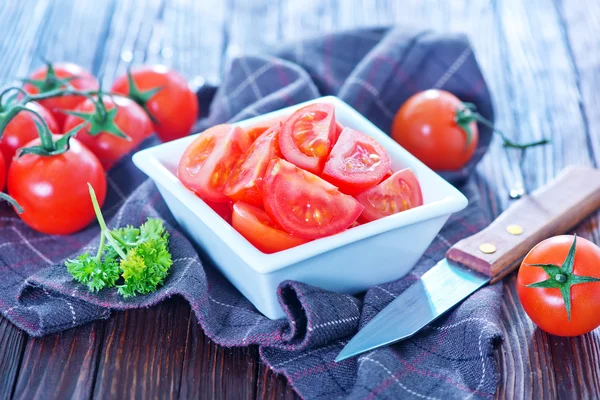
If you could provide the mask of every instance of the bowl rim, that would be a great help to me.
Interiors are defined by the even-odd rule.
[[[465,208],[468,203],[467,198],[457,189],[403,148],[360,113],[342,100],[334,96],[326,96],[234,123],[244,127],[265,120],[278,117],[310,104],[318,102],[331,102],[335,107],[336,113],[343,112],[350,119],[355,119],[368,128],[365,133],[373,137],[398,158],[418,167],[432,178],[450,194],[442,199],[350,229],[334,235],[312,241],[290,249],[270,254],[263,253],[255,247],[203,201],[181,183],[177,177],[158,160],[157,155],[181,147],[185,143],[191,143],[199,133],[136,152],[133,156],[133,163],[155,182],[169,192],[200,220],[252,269],[261,274],[268,274],[355,242],[400,228],[453,213]]]

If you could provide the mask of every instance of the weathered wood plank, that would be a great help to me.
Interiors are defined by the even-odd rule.
[[[79,328],[68,330],[59,334],[46,336],[42,338],[31,338],[27,341],[14,394],[16,398],[22,399],[41,398],[49,399],[80,398],[87,398],[91,397],[98,359],[104,336],[104,321],[89,324]]]
[[[188,305],[178,298],[168,300],[157,306],[147,309],[139,309],[116,313],[106,324],[104,343],[98,363],[98,369],[95,381],[94,398],[178,398],[179,389],[190,310]]]
[[[0,399],[7,399],[11,397],[16,383],[22,358],[27,340],[27,335],[18,329],[4,317],[0,316],[0,372]]]
[[[286,379],[283,375],[278,375],[268,368],[264,363],[260,363],[258,371],[258,378],[256,384],[256,399],[273,400],[290,400],[301,399],[289,386]]]

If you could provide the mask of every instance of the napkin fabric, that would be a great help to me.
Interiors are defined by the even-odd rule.
[[[450,245],[484,227],[488,221],[479,205],[476,187],[467,178],[490,142],[492,132],[481,128],[479,148],[473,161],[464,169],[446,176],[454,182],[464,182],[460,187],[470,201],[468,208],[452,217],[411,273],[398,281],[376,286],[360,297],[333,293],[297,282],[282,282],[278,294],[288,318],[273,321],[264,317],[207,262],[200,249],[195,249],[177,227],[154,184],[135,168],[128,156],[108,173],[109,192],[103,208],[109,227],[140,224],[148,217],[164,218],[169,226],[174,264],[164,286],[150,295],[125,300],[112,289],[93,294],[71,279],[62,262],[65,258],[97,249],[99,228],[96,224],[75,235],[61,237],[44,235],[31,230],[6,206],[0,205],[0,310],[6,318],[35,337],[57,332],[110,316],[112,311],[151,306],[177,294],[188,301],[207,335],[222,346],[259,345],[261,358],[276,372],[284,374],[297,392],[306,399],[418,398],[422,399],[489,398],[495,392],[498,376],[493,354],[494,344],[500,337],[499,318],[501,286],[496,285],[480,290],[450,313],[427,327],[412,339],[338,363],[332,361],[354,333],[444,256]],[[229,121],[237,121],[325,95],[336,94],[388,133],[396,110],[411,94],[433,87],[451,91],[464,101],[474,102],[485,117],[493,119],[490,95],[468,41],[460,35],[441,36],[428,32],[413,34],[394,29],[365,29],[333,34],[282,47],[269,55],[239,57],[231,62],[211,105],[209,115],[199,122],[199,128]]]

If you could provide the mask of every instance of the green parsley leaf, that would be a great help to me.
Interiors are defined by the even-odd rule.
[[[74,260],[67,260],[65,264],[69,273],[72,275],[75,280],[87,286],[91,292],[96,292],[106,287],[113,287],[120,275],[120,269],[117,260],[113,258],[106,258],[99,263],[97,258],[91,256],[86,252],[78,257]]]

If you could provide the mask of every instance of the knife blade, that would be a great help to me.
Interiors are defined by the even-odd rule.
[[[358,332],[339,354],[335,361],[339,362],[362,353],[409,338],[482,287],[499,280],[518,266],[520,261],[531,248],[544,239],[565,232],[576,225],[588,215],[600,207],[600,170],[582,166],[573,166],[566,169],[552,181],[530,195],[523,197],[513,204],[486,228],[474,235],[460,241],[450,248],[443,259],[388,305]]]

